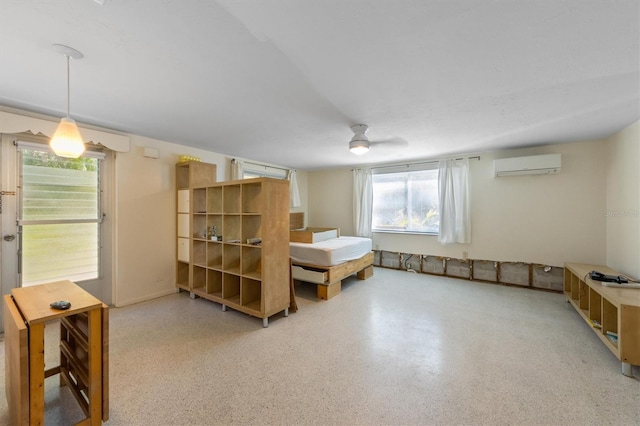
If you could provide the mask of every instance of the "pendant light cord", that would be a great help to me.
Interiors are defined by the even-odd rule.
[[[65,55],[67,60],[67,118],[70,118],[70,57],[69,55]]]

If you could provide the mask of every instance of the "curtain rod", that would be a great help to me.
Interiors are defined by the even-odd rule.
[[[289,171],[293,169],[282,168],[284,167],[272,166],[258,163],[250,162],[251,161],[238,160],[234,158],[234,159],[231,160],[234,162],[241,161],[245,164],[248,164],[261,167],[267,168],[271,168],[288,172]]]
[[[417,162],[413,163],[397,164],[391,164],[375,167],[370,167],[371,170],[381,169],[388,168],[396,168],[401,167],[403,166],[408,167],[416,165],[421,165],[438,163],[441,160],[428,160],[430,161]],[[469,156],[471,157],[466,157],[466,158],[471,159],[475,159],[479,160],[481,156]],[[455,158],[455,160],[461,160],[465,159],[461,157],[459,158]],[[353,170],[355,169],[350,169]]]

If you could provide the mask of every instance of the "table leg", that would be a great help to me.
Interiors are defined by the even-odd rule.
[[[29,425],[44,425],[44,384],[45,376],[44,353],[44,323],[39,324],[32,324],[29,329],[29,380],[30,392]]]
[[[89,401],[89,412],[92,425],[100,425],[102,422],[102,336],[101,309],[93,309],[88,312],[89,340],[89,367],[88,371],[89,375],[89,388],[88,393]]]

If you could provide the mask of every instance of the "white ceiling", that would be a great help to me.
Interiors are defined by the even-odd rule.
[[[50,45],[57,43],[69,45],[83,52],[86,58],[71,62],[71,116],[78,121],[240,157],[302,169],[313,169],[410,160],[506,148],[604,138],[640,119],[640,2],[636,0],[366,0],[166,0],[94,0],[0,1],[0,104],[61,117],[66,113],[66,62]],[[347,150],[352,124],[367,123],[371,140],[401,139],[405,144],[374,145],[370,152],[358,158]]]

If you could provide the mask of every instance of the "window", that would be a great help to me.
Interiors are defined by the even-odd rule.
[[[19,145],[21,186],[19,213],[19,224],[21,228],[21,280],[23,286],[64,279],[81,281],[98,278],[100,274],[100,225],[102,217],[100,203],[100,163],[102,156],[98,153],[89,153],[77,159],[58,158],[44,146],[40,147],[30,144]]]
[[[373,175],[373,212],[372,227],[373,231],[382,231],[416,233],[438,234],[439,230],[438,174],[438,170],[434,168],[429,170],[407,171],[402,172],[380,173]]]
[[[287,171],[288,170],[269,166],[264,166],[249,164],[245,163],[243,173],[243,179],[253,178],[260,177],[269,177],[279,179],[287,179]]]
[[[283,168],[250,162],[246,162],[242,160],[232,159],[231,162],[231,179],[245,179],[261,177],[266,177],[280,179],[287,179],[289,170]]]

